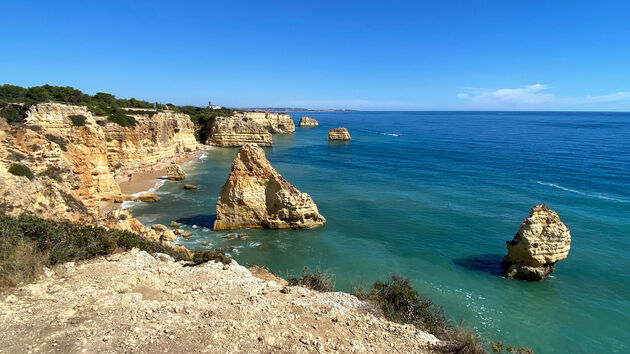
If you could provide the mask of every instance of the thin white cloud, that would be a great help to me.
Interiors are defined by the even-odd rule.
[[[593,96],[589,95],[583,100],[588,103],[603,102],[612,102],[630,100],[630,92],[624,91],[619,91],[621,92],[616,92],[611,94],[605,95]]]
[[[478,106],[494,107],[501,106],[522,106],[548,104],[555,101],[556,97],[552,94],[542,92],[548,89],[547,85],[539,84],[535,84],[516,88],[504,88],[492,90],[490,89],[470,89],[472,92],[458,93],[457,97],[461,99],[469,100],[473,105]]]

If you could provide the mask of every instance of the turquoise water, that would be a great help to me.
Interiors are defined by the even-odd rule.
[[[630,114],[602,113],[418,112],[309,113],[320,122],[319,128],[296,128],[296,135],[274,135],[274,148],[265,150],[273,166],[296,187],[310,194],[327,220],[324,229],[289,231],[248,230],[249,240],[225,240],[220,237],[230,232],[211,232],[217,196],[228,175],[237,149],[217,149],[208,151],[203,159],[184,165],[189,174],[187,182],[201,186],[198,191],[184,191],[180,182],[167,182],[157,190],[162,199],[159,203],[132,206],[134,213],[143,223],[168,223],[172,220],[182,221],[195,236],[179,243],[195,249],[205,240],[214,248],[230,245],[238,248],[231,255],[240,263],[265,265],[281,275],[300,272],[303,266],[325,269],[336,275],[336,289],[349,290],[352,284],[369,284],[394,272],[410,278],[416,288],[442,306],[453,321],[461,321],[489,339],[532,348],[538,353],[592,353],[629,352],[630,343]],[[500,260],[506,252],[505,241],[511,239],[532,205],[547,202],[571,229],[572,245],[568,259],[560,262],[553,276],[540,282],[509,280],[500,277]],[[327,129],[340,125],[347,126],[354,140],[348,143],[328,143]],[[302,114],[291,114],[296,122]]]

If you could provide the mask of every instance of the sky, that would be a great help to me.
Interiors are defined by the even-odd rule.
[[[209,101],[228,107],[278,107],[339,108],[366,110],[581,110],[630,111],[630,1],[473,1],[340,1],[184,1],[54,1],[4,0],[0,14],[0,82],[28,87],[45,84],[76,87],[87,93],[108,92],[120,97],[179,104],[204,105]]]

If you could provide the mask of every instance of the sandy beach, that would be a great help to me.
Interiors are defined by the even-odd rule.
[[[194,160],[200,157],[204,151],[209,150],[209,147],[205,147],[198,151],[188,153],[184,153],[175,158],[162,160],[163,161],[155,166],[152,170],[139,172],[134,173],[131,178],[118,178],[116,180],[120,187],[122,194],[134,194],[148,191],[155,186],[161,180],[165,179],[167,166],[173,162],[181,164]],[[99,208],[101,214],[105,214],[121,207],[122,203],[101,202]]]

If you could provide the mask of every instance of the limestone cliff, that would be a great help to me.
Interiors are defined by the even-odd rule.
[[[272,136],[263,126],[244,116],[234,116],[232,117],[218,117],[213,120],[205,127],[207,134],[206,144],[223,147],[234,147],[241,146],[248,143],[255,143],[261,146],[272,146]]]
[[[261,112],[255,112],[252,111],[248,112],[238,112],[234,115],[245,117],[261,125],[271,133],[295,133],[295,126],[293,121],[290,115],[283,113]]]
[[[25,124],[15,125],[5,125],[0,138],[0,203],[4,212],[11,215],[26,213],[54,219],[61,218],[73,221],[90,223],[96,221],[98,214],[98,203],[103,195],[120,194],[120,190],[109,170],[108,165],[105,135],[88,110],[84,107],[72,106],[50,103],[44,103],[32,107],[28,110]],[[24,166],[32,172],[32,178],[18,176],[9,172],[10,167],[16,164]]]
[[[244,228],[293,229],[311,228],[323,226],[326,219],[319,213],[316,205],[308,194],[300,191],[283,178],[270,164],[266,158],[263,149],[254,144],[247,144],[240,149],[233,163],[231,172],[220,193],[216,208],[217,216],[214,226],[214,230],[226,230]]]
[[[550,209],[545,204],[541,204],[533,207],[528,218],[524,220],[513,240],[507,242],[508,253],[505,257],[502,264],[506,278],[518,278],[528,280],[540,280],[554,271],[557,261],[567,258],[570,248],[571,238],[569,229],[560,219],[556,212]]]
[[[317,127],[318,125],[318,121],[313,118],[304,116],[304,117],[301,118],[298,125],[301,127]]]
[[[350,134],[349,133],[347,129],[342,127],[337,127],[339,128],[334,128],[329,130],[328,135],[329,140],[342,140],[347,141],[351,140]]]
[[[156,113],[150,117],[143,115],[132,115],[136,120],[135,126],[123,127],[110,121],[103,125],[103,129],[107,142],[107,155],[110,169],[118,176],[125,176],[130,173],[147,170],[168,163],[170,159],[175,158],[186,152],[196,151],[201,147],[195,139],[195,129],[194,124],[186,114],[169,111]]]

